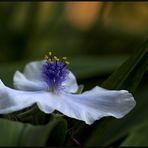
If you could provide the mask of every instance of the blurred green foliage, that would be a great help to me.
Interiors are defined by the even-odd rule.
[[[65,13],[71,13],[72,5],[70,10],[65,12],[66,2],[2,2],[0,5],[0,56],[0,62],[14,61],[30,59],[33,60],[37,58],[41,59],[44,54],[49,50],[55,51],[55,54],[71,56],[84,55],[121,54],[127,53],[132,53],[142,41],[146,33],[144,31],[140,33],[137,31],[131,32],[131,29],[127,25],[126,32],[123,28],[115,29],[114,22],[117,18],[113,17],[116,10],[119,18],[125,13],[125,17],[127,13],[127,9],[133,8],[133,10],[129,11],[129,15],[133,11],[134,13],[134,3],[117,4],[106,2],[100,3],[96,2],[96,4],[101,5],[98,10],[96,19],[92,25],[87,30],[82,30],[77,27],[72,26],[71,22],[69,22],[67,18]],[[112,23],[108,24],[106,23],[107,19],[109,21],[112,17]],[[108,15],[105,13],[110,10]],[[109,4],[111,8],[107,8]],[[92,12],[92,9],[88,14]],[[68,17],[74,17],[73,15]],[[87,14],[87,10],[85,13]],[[138,23],[138,17],[137,20]],[[135,24],[132,25],[135,26]]]
[[[63,144],[64,142],[65,134],[67,126],[67,125],[66,121],[59,116],[54,116],[52,120],[45,126],[33,126],[29,124],[24,124],[17,122],[10,122],[4,119],[0,121],[1,133],[3,133],[4,134],[0,134],[0,145],[3,146],[43,146],[48,142],[51,146],[54,140],[55,143],[57,141],[56,145],[59,146]]]
[[[34,123],[28,123],[28,120],[24,118],[27,123],[23,123],[23,119],[17,122],[0,119],[0,146],[9,145],[23,146],[26,145],[35,146],[39,145],[52,146],[73,146],[78,145],[75,140],[77,140],[83,145],[92,146],[90,145],[120,146],[137,146],[148,145],[146,137],[148,134],[147,128],[148,124],[147,112],[148,112],[147,106],[148,102],[147,98],[148,82],[147,78],[148,60],[148,41],[143,42],[147,34],[148,14],[147,3],[138,3],[134,2],[128,3],[123,2],[119,3],[111,2],[96,2],[97,6],[95,21],[89,27],[85,28],[73,25],[79,21],[73,19],[73,23],[69,21],[68,16],[70,16],[70,19],[80,17],[81,13],[78,8],[74,8],[71,2],[1,2],[0,5],[0,78],[6,85],[13,87],[12,83],[13,73],[17,70],[23,70],[24,65],[31,60],[37,60],[41,59],[47,51],[51,50],[55,54],[63,56],[68,56],[71,63],[69,67],[76,75],[79,84],[84,84],[84,90],[89,89],[96,85],[101,85],[106,88],[113,89],[126,89],[130,91],[134,94],[137,104],[134,110],[122,119],[118,120],[110,117],[101,119],[90,126],[86,125],[82,122],[64,117],[50,116],[41,117],[37,120],[44,122],[44,118],[51,118],[42,125],[34,125]],[[74,132],[70,136],[68,130],[74,126]],[[1,116],[15,121],[8,116]],[[78,13],[72,13],[73,8]],[[87,15],[93,11],[93,9],[86,14]],[[67,4],[70,9],[66,10]],[[89,10],[88,2],[87,6]],[[37,117],[31,117],[34,119]]]

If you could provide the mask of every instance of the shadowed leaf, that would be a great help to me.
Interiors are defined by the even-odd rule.
[[[148,133],[148,121],[147,123],[143,123],[145,124],[140,126],[139,127],[132,131],[131,135],[130,133],[129,135],[126,139],[121,145],[122,146],[147,146],[148,144],[148,139],[147,141]]]
[[[0,134],[0,146],[46,146],[46,143],[52,140],[55,140],[51,142],[59,142],[54,144],[57,146],[61,146],[64,141],[67,125],[66,121],[60,117],[56,116],[46,125],[44,126],[36,126],[29,124],[24,124],[20,122],[5,120],[7,119],[0,119],[0,131],[4,134]],[[53,138],[56,137],[56,139]]]
[[[143,120],[148,120],[147,116],[145,115],[142,116],[141,113],[145,113],[144,112],[146,108],[142,108],[139,113],[139,109],[141,109],[141,105],[137,105],[132,112],[127,115],[122,119],[118,120],[119,119],[109,118],[104,118],[101,120],[96,122],[94,125],[93,129],[89,135],[86,139],[85,145],[89,146],[96,145],[109,145],[111,144],[122,137],[129,132],[132,127],[138,125],[136,124],[140,124]],[[144,40],[146,41],[142,44],[141,49],[136,52],[119,68],[102,84],[102,88],[103,87],[110,89],[124,89],[128,90],[133,93],[137,87],[141,80],[145,72],[147,71],[148,67],[148,40]],[[141,100],[141,102],[147,101],[145,100]],[[137,100],[139,98],[135,97],[136,101]]]

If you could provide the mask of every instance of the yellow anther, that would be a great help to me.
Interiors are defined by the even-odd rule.
[[[51,64],[53,64],[53,61],[50,59],[48,59],[48,62]]]
[[[59,61],[59,57],[58,59],[55,55],[54,58],[56,61]]]
[[[52,64],[56,61],[60,61],[64,63],[65,65],[69,65],[70,63],[71,62],[67,61],[67,57],[62,57],[62,60],[60,60],[57,56],[53,56],[52,53],[53,52],[48,52],[47,56],[46,54],[44,58],[45,59],[51,64]]]
[[[64,57],[61,59],[66,60],[67,60],[67,57]]]
[[[53,55],[52,54],[52,52],[48,52],[49,56]]]
[[[69,65],[70,63],[71,62],[65,61],[65,64]]]
[[[46,54],[44,58],[45,60],[49,60],[47,59],[49,58]]]

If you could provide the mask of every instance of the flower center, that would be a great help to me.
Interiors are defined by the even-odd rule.
[[[63,89],[64,89],[62,85],[62,82],[65,81],[67,76],[69,72],[66,67],[69,63],[67,60],[67,57],[63,57],[61,61],[58,57],[52,55],[51,51],[50,53],[49,51],[48,55],[45,55],[45,59],[46,61],[43,65],[42,73],[44,81],[46,82],[49,87],[48,86],[49,91],[54,92],[58,92]]]

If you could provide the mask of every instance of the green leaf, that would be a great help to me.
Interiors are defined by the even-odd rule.
[[[148,146],[148,138],[147,140],[148,134],[148,122],[146,123],[145,123],[134,130],[133,130],[131,134],[129,134],[129,135],[121,145],[122,146]]]
[[[86,137],[85,141],[85,145],[88,146],[105,145],[109,145],[113,143],[117,140],[118,140],[129,132],[132,128],[138,124],[139,124],[145,120],[148,120],[148,117],[144,115],[142,116],[147,108],[142,108],[138,103],[137,105],[133,111],[132,111],[126,116],[122,119],[119,120],[111,117],[101,119],[101,120],[96,122],[93,127],[88,137]],[[139,51],[135,52],[127,61],[110,76],[101,86],[110,89],[124,89],[128,90],[133,93],[137,87],[141,80],[145,72],[147,71],[148,67],[148,40],[145,40],[145,41],[141,47],[142,47]],[[146,102],[146,100],[141,100],[142,103]],[[137,100],[138,102],[138,98],[134,98]],[[139,112],[139,109],[143,109],[141,110]]]
[[[139,50],[132,55],[126,62],[111,75],[101,86],[109,89],[126,89],[132,92],[134,92],[141,80],[144,74],[148,69],[148,38],[142,45],[140,50]]]
[[[20,122],[12,121],[4,119],[0,119],[0,130],[2,134],[0,134],[0,146],[44,146],[48,143],[52,143],[49,141],[52,141],[53,142],[55,146],[59,146],[63,144],[66,131],[67,125],[66,121],[59,116],[54,116],[54,118],[46,125],[40,125],[36,126],[29,124],[24,124]],[[55,142],[57,143],[54,143]]]

